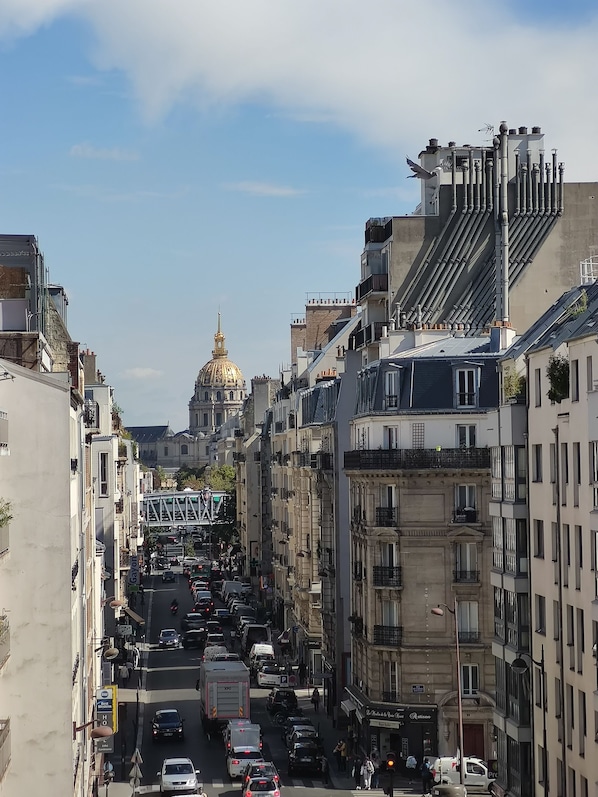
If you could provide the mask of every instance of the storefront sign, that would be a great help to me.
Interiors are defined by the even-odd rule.
[[[397,722],[436,722],[436,717],[437,709],[430,707],[415,707],[403,706],[389,707],[385,705],[379,705],[371,704],[365,707],[365,718],[372,720],[385,720]]]

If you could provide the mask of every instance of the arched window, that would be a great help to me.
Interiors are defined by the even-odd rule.
[[[232,390],[229,394],[229,400],[233,401],[234,399],[234,393]]]
[[[209,400],[209,395],[207,391],[205,391],[204,396],[204,400],[207,401]]]
[[[221,401],[222,399],[221,391],[217,391],[216,395],[216,399],[217,401]]]
[[[219,427],[222,425],[222,414],[220,413],[216,413],[216,426]]]
[[[204,413],[203,418],[203,426],[206,427],[208,426],[208,414],[206,413]]]
[[[181,454],[183,455],[187,455],[188,453],[188,447],[186,444],[182,444],[184,445],[181,445]]]

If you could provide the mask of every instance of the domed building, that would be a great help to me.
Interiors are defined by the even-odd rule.
[[[236,364],[228,359],[228,352],[225,346],[225,337],[221,330],[221,321],[219,312],[217,332],[214,337],[214,347],[211,360],[200,369],[195,384],[195,391],[189,403],[189,434],[196,436],[208,436],[214,433],[232,416],[239,412],[246,396],[246,384],[242,373]]]

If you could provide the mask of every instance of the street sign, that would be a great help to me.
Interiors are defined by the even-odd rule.
[[[132,779],[137,780],[141,779],[142,775],[141,769],[140,768],[138,764],[134,764],[128,776]]]
[[[136,748],[131,758],[131,762],[132,764],[136,764],[138,765],[143,763],[143,761],[142,757],[138,748]]]

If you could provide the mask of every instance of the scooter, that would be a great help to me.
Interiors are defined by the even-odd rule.
[[[177,615],[178,611],[178,604],[172,603],[170,607],[171,614],[174,616]]]

